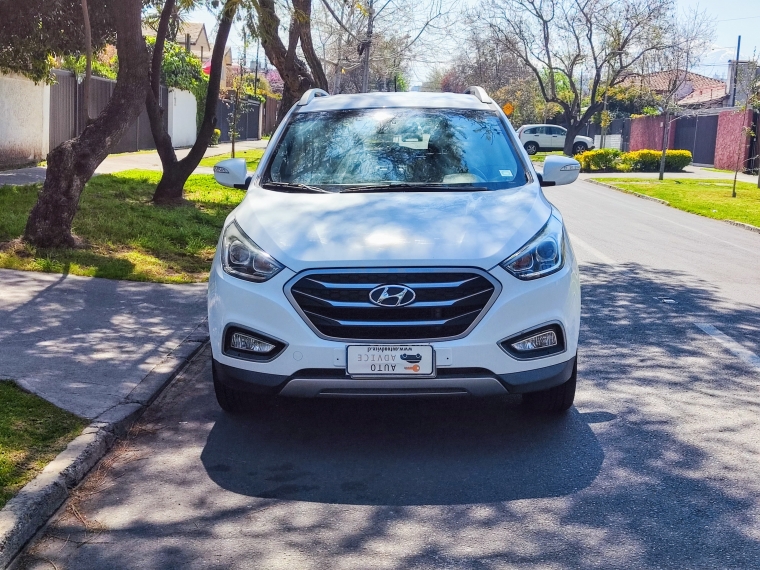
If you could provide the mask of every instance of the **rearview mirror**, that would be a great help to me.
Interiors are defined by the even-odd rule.
[[[245,160],[241,158],[235,158],[222,161],[214,165],[214,175],[216,182],[224,186],[240,189],[246,189],[249,181],[247,170],[247,166]]]
[[[575,182],[578,177],[580,170],[580,166],[579,162],[572,158],[566,156],[552,155],[547,157],[544,162],[543,171],[542,175],[540,179],[541,186],[551,186],[566,185]]]

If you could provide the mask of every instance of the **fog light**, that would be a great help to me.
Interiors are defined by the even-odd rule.
[[[230,347],[234,349],[261,354],[266,354],[274,350],[275,345],[264,341],[253,336],[237,332],[234,332],[230,342]]]
[[[558,344],[557,336],[553,330],[541,332],[516,342],[511,345],[515,350],[522,352],[552,347]]]

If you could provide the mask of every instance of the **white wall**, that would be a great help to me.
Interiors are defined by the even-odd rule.
[[[605,148],[608,148],[620,150],[622,149],[622,135],[612,135],[608,134],[605,138]],[[601,139],[601,135],[594,135],[594,144],[596,149],[600,149]]]
[[[36,85],[30,80],[15,74],[6,75],[0,74],[0,166],[17,165],[46,158],[49,148],[50,86],[42,84]]]
[[[174,89],[169,89],[168,114],[168,131],[174,147],[183,147],[192,146],[196,139],[196,100],[193,94],[186,91]]]

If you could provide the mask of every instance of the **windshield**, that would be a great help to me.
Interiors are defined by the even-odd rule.
[[[526,174],[496,112],[448,109],[387,108],[305,113],[294,114],[275,151],[262,183],[297,184],[343,192],[351,187],[416,185],[451,190],[474,188],[494,190],[518,187],[526,184]]]

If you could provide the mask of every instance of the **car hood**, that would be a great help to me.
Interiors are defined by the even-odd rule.
[[[551,214],[551,208],[536,182],[517,189],[485,192],[412,192],[322,194],[286,193],[266,190],[252,184],[244,200],[228,218],[228,224],[234,218],[249,237],[276,259],[294,271],[317,267],[421,266],[462,265],[490,269],[516,251],[541,229]]]

